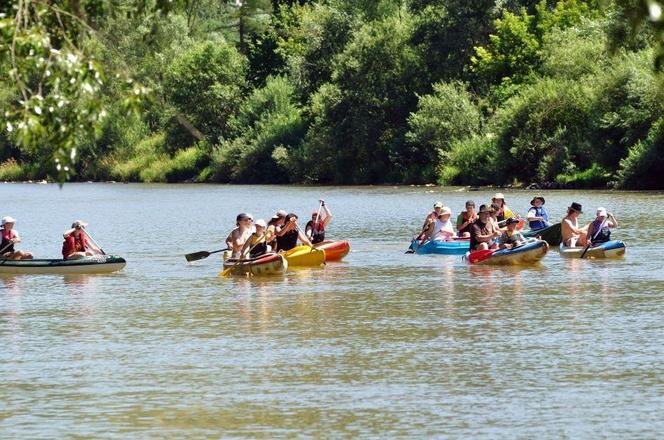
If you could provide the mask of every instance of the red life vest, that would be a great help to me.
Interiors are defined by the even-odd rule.
[[[84,232],[82,231],[77,239],[73,233],[64,239],[62,249],[62,254],[65,259],[70,255],[75,252],[85,252],[87,248],[87,239]]]
[[[2,240],[0,244],[0,250],[4,249],[2,252],[3,254],[9,252],[14,252],[14,245],[12,244],[8,246],[10,240],[16,237],[16,235],[13,230],[9,230],[9,231],[3,228],[1,231],[1,234]],[[7,248],[4,247],[7,246]]]

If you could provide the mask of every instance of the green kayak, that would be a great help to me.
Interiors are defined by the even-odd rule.
[[[527,238],[534,238],[539,236],[543,240],[547,242],[551,246],[559,246],[562,241],[561,223],[556,223],[545,228],[537,230],[533,230],[523,231],[522,234]]]

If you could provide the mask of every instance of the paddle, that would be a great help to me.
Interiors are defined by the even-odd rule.
[[[496,250],[487,249],[485,250],[480,250],[469,253],[468,259],[471,264],[475,264],[485,260],[491,257],[491,256],[495,251]]]
[[[100,251],[101,251],[102,255],[106,255],[106,254],[102,248],[100,247],[96,241],[92,236],[88,230],[84,229],[87,236]]]
[[[583,259],[588,251],[592,244],[592,242],[597,236],[605,224],[608,219],[608,215],[601,224],[600,226],[584,250],[579,259]]]
[[[193,253],[187,254],[185,256],[186,260],[189,262],[200,260],[206,258],[210,255],[216,253],[222,252],[228,250],[229,250],[229,248],[225,248],[223,249],[212,251],[201,251]]]

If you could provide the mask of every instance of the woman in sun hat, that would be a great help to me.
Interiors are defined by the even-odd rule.
[[[0,254],[0,258],[13,260],[32,259],[33,257],[32,253],[14,249],[14,244],[21,242],[21,239],[17,231],[13,229],[16,222],[16,219],[10,216],[6,216],[1,219],[2,228],[1,233]]]
[[[88,224],[80,220],[76,220],[72,224],[70,229],[64,231],[63,236],[62,255],[65,260],[72,259],[77,259],[103,253],[92,241],[88,239],[87,235],[84,230]]]
[[[498,205],[499,209],[496,215],[499,222],[501,222],[508,218],[517,217],[510,208],[506,205],[505,201],[505,197],[503,193],[496,193],[492,199],[492,204]]]
[[[531,207],[528,211],[527,218],[529,222],[529,226],[531,230],[537,230],[545,228],[549,226],[549,218],[548,213],[543,205],[545,204],[545,200],[543,196],[537,195],[530,201]]]
[[[442,207],[436,220],[431,225],[427,234],[430,240],[439,241],[449,241],[454,235],[454,227],[450,219],[452,213],[450,207]]]
[[[586,230],[583,228],[579,228],[578,221],[579,216],[583,213],[582,209],[582,205],[574,201],[567,210],[567,214],[563,219],[561,223],[561,229],[563,244],[568,247],[582,246],[586,246],[587,242],[586,237]]]
[[[606,242],[610,240],[611,233],[610,228],[617,227],[618,223],[612,213],[607,213],[606,209],[602,207],[599,207],[596,212],[596,219],[589,225],[586,237],[587,241],[587,244],[597,244]]]

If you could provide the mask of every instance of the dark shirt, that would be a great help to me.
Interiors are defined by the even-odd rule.
[[[479,244],[486,242],[487,243],[491,242],[491,238],[478,238],[478,235],[486,235],[490,234],[493,230],[493,226],[489,223],[484,223],[477,219],[472,225],[470,229],[471,236],[470,239],[470,244],[471,250],[475,250]]]

